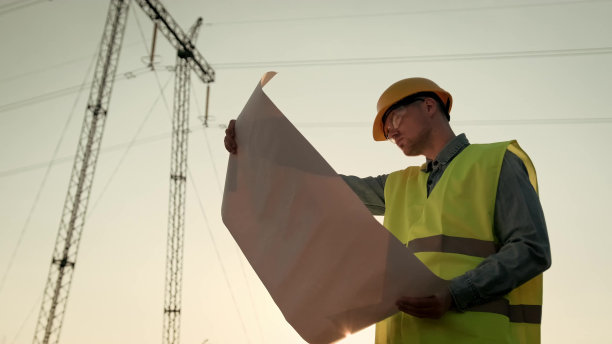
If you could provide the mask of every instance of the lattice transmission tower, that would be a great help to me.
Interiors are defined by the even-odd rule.
[[[189,51],[179,49],[176,56],[174,109],[172,124],[172,137],[169,204],[166,273],[166,284],[164,304],[163,344],[178,344],[180,336],[180,327],[182,279],[184,231],[185,223],[185,204],[187,173],[187,158],[189,126],[188,128],[190,82]],[[189,39],[194,42],[202,22],[200,17],[190,30]]]
[[[63,211],[34,336],[33,343],[58,343],[75,266],[97,162],[120,52],[123,39],[130,0],[111,0],[102,38],[91,88]],[[202,81],[207,84],[213,82],[215,75],[214,71],[194,46],[191,40],[196,36],[201,20],[192,28],[188,36],[178,25],[158,0],[134,0],[155,23],[174,48],[178,51],[175,100],[175,113],[173,121],[173,145],[172,152],[170,217],[169,221],[168,264],[171,275],[176,277],[167,278],[173,296],[170,303],[166,302],[164,313],[175,313],[180,315],[180,273],[182,269],[182,236],[184,224],[184,178],[186,169],[189,71],[193,70]],[[178,343],[178,330],[180,326],[180,316],[175,316],[170,324],[174,329],[168,330],[164,320],[164,332],[173,333],[169,340],[164,335],[164,343]]]

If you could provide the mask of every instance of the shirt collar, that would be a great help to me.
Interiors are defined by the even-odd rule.
[[[465,148],[470,144],[464,133],[462,133],[454,138],[446,144],[444,148],[440,151],[434,160],[427,160],[426,163],[421,166],[421,170],[424,172],[431,172],[431,171],[449,163],[455,157]]]

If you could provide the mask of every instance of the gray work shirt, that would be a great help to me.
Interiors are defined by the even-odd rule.
[[[477,305],[486,303],[502,296],[546,270],[552,264],[548,236],[542,208],[537,194],[530,182],[526,168],[521,159],[511,152],[506,150],[502,163],[497,190],[494,217],[494,233],[500,245],[499,251],[483,260],[477,267],[453,279],[449,286],[456,308],[461,311]],[[355,176],[342,176],[345,181],[360,198],[373,215],[384,215],[385,209],[384,188],[388,174],[375,177],[360,178]],[[429,195],[454,157],[470,144],[465,135],[461,134],[453,139],[443,148],[435,159],[426,162],[421,171],[428,174],[427,191]]]

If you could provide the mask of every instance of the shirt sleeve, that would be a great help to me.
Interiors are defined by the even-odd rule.
[[[513,153],[507,151],[503,160],[498,185],[494,215],[494,231],[501,247],[498,252],[488,257],[475,268],[452,280],[449,287],[457,309],[461,311],[477,305],[483,304],[506,294],[549,268],[551,264],[550,246],[543,212],[538,195],[530,183],[527,171],[522,161]]]
[[[340,175],[343,179],[353,191],[360,198],[363,203],[370,211],[374,215],[384,215],[385,210],[384,189],[386,180],[388,175],[381,175],[374,177],[368,177],[362,178],[355,176]]]

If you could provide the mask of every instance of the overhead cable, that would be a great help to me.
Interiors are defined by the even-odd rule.
[[[485,60],[528,58],[557,57],[579,56],[612,54],[612,47],[601,47],[599,48],[557,49],[551,50],[481,53],[447,54],[412,56],[378,57],[366,58],[313,59],[309,60],[287,60],[252,62],[231,62],[214,64],[216,69],[240,69],[278,67],[303,67],[333,65],[356,65],[402,63],[429,62],[454,61]],[[60,97],[76,92],[79,86],[73,86],[6,104],[0,105],[0,113],[20,108]],[[132,71],[125,72],[115,80],[119,81],[133,78],[149,71],[146,66]]]
[[[0,16],[19,10],[34,5],[41,4],[39,3],[50,1],[48,0],[35,0],[31,1],[25,0],[19,0],[0,5]]]
[[[209,237],[211,241],[211,245],[213,248],[217,256],[217,258],[221,264],[220,265],[225,282],[230,294],[233,303],[241,324],[242,331],[248,342],[250,341],[246,328],[242,313],[239,306],[230,283],[229,278],[219,251],[217,248],[218,246],[214,237],[212,234],[212,230],[206,214],[204,206],[194,180],[194,178],[188,166],[189,179],[197,198],[200,211],[204,219]]]
[[[132,15],[134,18],[137,24],[139,31],[141,39],[141,43],[144,45],[146,54],[149,54],[149,49],[146,38],[144,35],[144,32],[136,11],[134,6],[132,6]]]
[[[595,117],[551,118],[508,119],[485,119],[463,120],[451,120],[452,125],[465,126],[510,125],[554,125],[577,124],[601,124],[612,123],[612,114]],[[339,122],[326,122],[295,122],[294,125],[298,128],[343,128],[368,127],[372,125],[372,122]]]
[[[463,126],[526,125],[561,125],[576,124],[580,125],[599,124],[607,124],[612,123],[612,114],[599,117],[571,118],[550,118],[552,119],[541,118],[506,120],[453,120],[452,125]],[[0,172],[0,178],[7,177],[40,169],[49,164],[55,165],[70,162],[74,160],[74,155],[57,158],[54,160],[35,163],[25,166],[8,169]],[[303,128],[317,128],[321,129],[332,128],[353,128],[370,127],[372,122],[324,122],[295,122],[294,124],[298,129]],[[119,150],[131,144],[134,146],[155,142],[168,139],[172,134],[168,132],[166,133],[149,136],[135,141],[133,143],[127,142],[101,148],[101,154]],[[189,128],[190,132],[204,129],[200,124]]]
[[[318,16],[283,18],[253,19],[220,21],[206,23],[203,25],[211,26],[234,25],[248,24],[271,23],[293,22],[302,21],[322,21],[329,20],[358,19],[382,17],[394,17],[428,14],[483,11],[511,9],[545,7],[569,5],[577,5],[595,3],[608,3],[612,2],[611,0],[583,0],[580,1],[546,2],[538,3],[528,3],[491,6],[457,7],[453,8],[433,9],[416,10],[408,11],[399,11],[379,13]]]
[[[206,127],[202,126],[203,130],[202,130],[205,140],[210,160],[214,174],[218,190],[221,195],[223,192],[223,188],[221,184],[220,178],[213,155],[207,133],[206,132]],[[202,110],[198,101],[198,98],[193,87],[191,89],[193,98],[199,115],[202,116]]]
[[[149,110],[145,115],[139,126],[133,136],[131,140],[127,144],[119,161],[116,165],[114,169],[91,208],[90,213],[92,213],[97,206],[109,187],[117,173],[119,169],[125,160],[129,152],[136,142],[145,125],[148,121],[159,100],[163,97],[163,93],[166,88],[171,80],[173,76],[170,76],[160,91],[161,93],[154,101]]]
[[[20,72],[16,74],[5,76],[0,78],[0,82],[10,81],[32,75],[41,74],[47,72],[51,70],[60,68],[66,66],[70,66],[74,65],[74,63],[90,59],[97,56],[94,55],[86,55],[63,61],[52,65],[42,66],[36,69],[32,69],[24,72]],[[141,44],[140,41],[135,42],[123,44],[123,49],[129,48]]]
[[[83,85],[76,85],[57,90],[52,91],[10,103],[0,105],[0,113],[18,109],[24,107],[47,101],[72,94],[79,91]],[[146,67],[136,68],[122,73],[114,79],[116,82],[135,78],[151,71]],[[85,82],[84,87],[91,87],[91,82]]]
[[[612,123],[612,114],[607,116],[601,117],[573,118],[552,118],[548,119],[544,118],[522,119],[508,119],[486,120],[461,120],[452,122],[457,125],[468,126],[476,126],[499,125],[507,126],[508,125],[556,125],[579,124],[601,124]]]
[[[85,77],[78,90],[78,93],[66,120],[57,143],[53,152],[52,157],[46,165],[46,169],[44,175],[29,211],[23,226],[22,227],[15,246],[10,257],[9,261],[0,281],[0,293],[2,292],[8,275],[12,267],[16,255],[20,248],[25,234],[29,226],[33,214],[37,206],[53,165],[53,162],[57,157],[60,148],[66,135],[68,127],[74,115],[78,102],[83,90],[88,86],[87,78],[94,66],[95,59],[92,59],[86,72]]]
[[[557,49],[541,50],[514,51],[500,52],[478,53],[439,54],[425,55],[353,58],[319,59],[297,60],[285,60],[250,62],[227,62],[213,63],[216,69],[238,69],[272,67],[302,67],[332,65],[357,65],[378,64],[401,63],[456,61],[483,60],[492,60],[526,58],[559,57],[612,54],[612,47],[600,47],[596,48]]]
[[[74,161],[75,155],[71,155],[69,156],[65,156],[53,159],[49,161],[35,163],[20,167],[8,169],[0,172],[0,178],[7,177],[36,170],[44,167],[48,164],[56,165]],[[100,154],[103,154],[115,151],[120,150],[130,145],[135,146],[159,141],[168,139],[172,133],[164,133],[150,136],[130,142],[122,143],[101,148]],[[191,130],[200,130],[199,126],[194,126]]]
[[[32,306],[32,307],[21,324],[15,335],[12,340],[11,343],[12,344],[16,343],[27,322],[28,322],[34,312],[38,307],[40,304],[42,300],[42,292],[39,294],[41,294]]]
[[[267,342],[264,338],[258,311],[255,305],[250,283],[246,273],[243,260],[243,255],[239,249],[238,244],[233,244],[240,264],[240,268],[248,290],[250,303],[254,313],[259,334],[262,344]],[[222,197],[223,193],[223,188],[221,184],[221,180],[217,168],[208,136],[207,131],[208,128],[203,126],[202,132],[204,136],[209,157],[211,163],[219,193]],[[204,115],[198,101],[198,97],[192,87],[192,96],[195,102],[197,110],[200,115]]]

